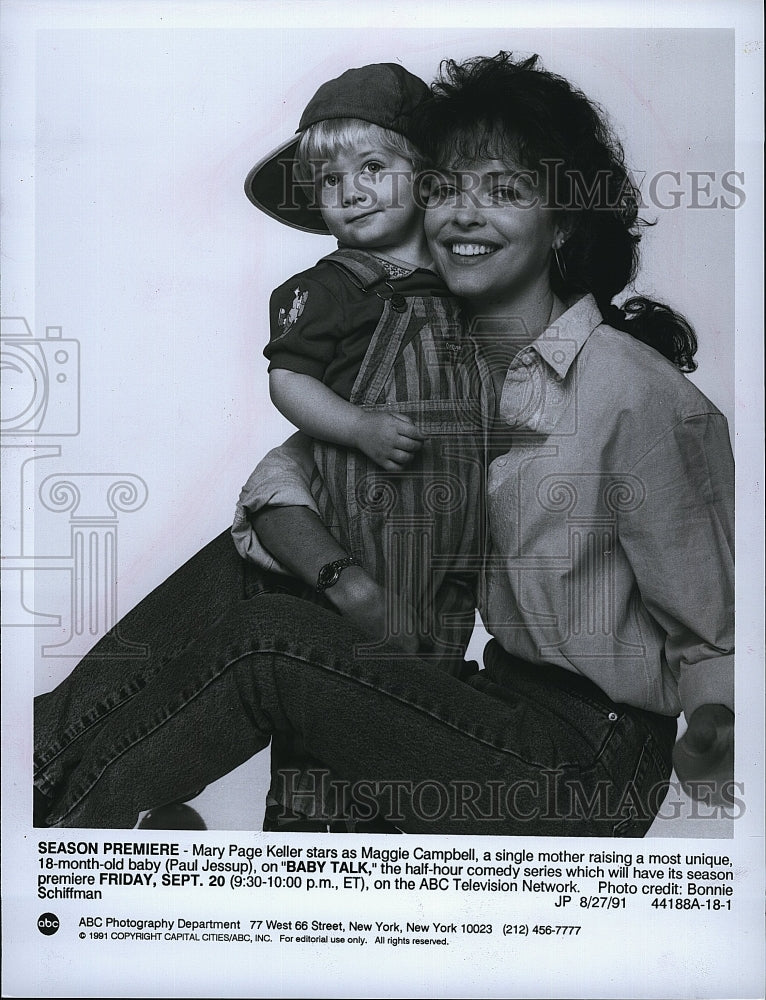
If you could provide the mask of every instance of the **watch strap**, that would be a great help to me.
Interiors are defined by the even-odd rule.
[[[318,574],[316,588],[316,593],[322,593],[329,588],[336,584],[341,574],[342,570],[352,565],[358,565],[358,561],[352,556],[348,556],[330,562],[321,567]]]

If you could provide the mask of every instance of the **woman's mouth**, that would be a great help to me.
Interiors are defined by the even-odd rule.
[[[498,248],[494,246],[483,243],[449,242],[447,246],[451,254],[462,257],[467,257],[484,256],[494,253]]]

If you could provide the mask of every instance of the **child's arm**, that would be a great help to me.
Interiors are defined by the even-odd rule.
[[[277,367],[268,374],[271,399],[282,414],[303,432],[315,438],[348,447],[359,449],[386,471],[399,471],[409,463],[427,438],[407,416],[388,413],[370,412],[345,400],[316,378]]]

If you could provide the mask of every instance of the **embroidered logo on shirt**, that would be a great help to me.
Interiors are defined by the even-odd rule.
[[[288,312],[284,307],[279,309],[277,323],[282,332],[279,339],[287,334],[294,327],[304,310],[308,297],[308,291],[301,292],[300,287],[294,288],[294,298],[291,306]]]

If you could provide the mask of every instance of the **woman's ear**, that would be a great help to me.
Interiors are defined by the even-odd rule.
[[[554,237],[552,243],[552,248],[558,250],[565,244],[572,234],[574,227],[574,221],[569,214],[563,213],[559,217],[554,232]]]

